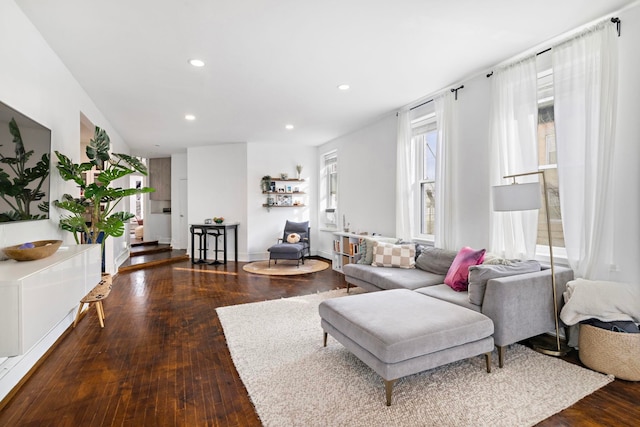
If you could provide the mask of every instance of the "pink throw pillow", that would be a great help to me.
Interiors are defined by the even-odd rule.
[[[445,278],[444,283],[446,284],[457,292],[466,291],[468,287],[468,270],[470,266],[481,264],[484,261],[485,249],[483,249],[476,251],[469,247],[463,247],[456,256],[449,269]]]

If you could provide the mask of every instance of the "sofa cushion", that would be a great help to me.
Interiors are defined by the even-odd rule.
[[[477,265],[469,267],[468,298],[472,304],[482,305],[484,297],[487,282],[492,279],[539,271],[542,269],[538,261],[531,260],[525,261],[512,261],[509,265],[499,264],[489,264]]]
[[[445,278],[444,283],[448,285],[453,289],[457,291],[466,291],[468,283],[468,270],[470,266],[480,264],[484,260],[485,249],[475,250],[469,247],[463,247],[457,254]]]
[[[426,247],[422,246],[420,254],[416,260],[416,267],[425,271],[436,274],[446,275],[458,252],[455,251],[431,247]]]
[[[412,290],[419,288],[443,283],[444,275],[438,275],[417,269],[391,269],[375,267],[370,265],[351,264],[344,265],[343,270],[345,276],[354,278],[371,284],[381,289],[401,289],[403,288]]]
[[[481,306],[473,304],[470,302],[466,292],[459,292],[454,290],[446,284],[437,285],[415,289],[416,292],[431,297],[473,310],[481,313]]]
[[[358,264],[363,264],[370,265],[373,260],[373,244],[377,241],[394,244],[398,242],[398,239],[393,237],[371,236],[369,237],[364,237],[360,246],[361,252],[361,256],[359,260],[358,259]]]
[[[378,267],[393,267],[409,269],[415,268],[415,244],[409,244],[397,245],[375,241],[373,248],[373,259],[371,265]]]

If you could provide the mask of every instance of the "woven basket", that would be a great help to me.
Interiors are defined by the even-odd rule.
[[[611,375],[621,379],[632,381],[640,381],[640,334],[614,332],[589,325],[581,324],[579,334],[579,358],[584,365],[594,370]]]

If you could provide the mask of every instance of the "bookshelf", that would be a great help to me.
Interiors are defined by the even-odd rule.
[[[366,236],[351,233],[341,232],[334,232],[333,251],[332,268],[336,271],[342,272],[343,266],[348,264],[357,262],[360,257],[360,240]]]

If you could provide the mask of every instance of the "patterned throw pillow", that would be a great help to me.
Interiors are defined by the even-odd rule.
[[[373,260],[371,264],[372,266],[381,267],[393,267],[409,269],[415,268],[415,244],[408,244],[398,245],[376,241],[373,246]]]
[[[485,248],[477,251],[469,247],[463,247],[457,254],[446,275],[444,282],[446,284],[456,291],[466,291],[468,286],[469,267],[475,265],[481,264],[484,258]]]
[[[369,236],[370,237],[365,237],[361,240],[364,244],[364,249],[361,244],[361,256],[357,263],[361,264],[370,265],[373,261],[373,246],[376,241],[395,244],[398,243],[398,239],[393,237]]]

